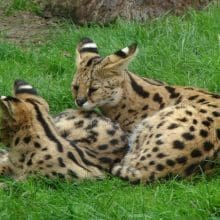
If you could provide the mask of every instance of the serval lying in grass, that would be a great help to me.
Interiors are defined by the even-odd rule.
[[[61,114],[54,119],[48,114],[49,108],[47,103],[42,97],[38,96],[36,89],[24,81],[18,80],[14,82],[14,96],[2,96],[0,100],[0,108],[2,113],[0,121],[1,133],[1,141],[9,148],[8,153],[2,153],[0,163],[0,175],[8,175],[18,180],[24,180],[28,175],[39,174],[51,178],[55,177],[64,178],[68,180],[73,178],[77,179],[92,178],[103,178],[105,173],[110,171],[115,162],[119,162],[127,150],[127,140],[125,135],[118,125],[103,117],[99,117],[94,113],[86,114],[68,111]],[[77,129],[75,135],[73,130],[69,131],[69,127]],[[52,121],[55,120],[59,129],[57,129],[56,124]],[[64,135],[64,130],[70,132]],[[59,127],[63,122],[63,126]]]
[[[190,87],[172,86],[166,84],[159,81],[141,77],[132,73],[127,70],[127,66],[134,57],[137,51],[137,47],[135,43],[104,58],[100,57],[96,44],[91,39],[85,38],[77,46],[77,58],[76,60],[77,70],[72,83],[72,90],[76,103],[78,107],[86,110],[90,110],[99,107],[103,114],[119,124],[126,131],[130,133],[130,150],[122,161],[113,168],[112,173],[117,176],[135,183],[144,183],[172,175],[189,176],[200,170],[207,171],[213,167],[217,158],[220,147],[220,95],[211,93],[200,89]]]

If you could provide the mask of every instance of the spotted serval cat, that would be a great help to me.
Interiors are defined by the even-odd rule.
[[[189,176],[201,169],[205,171],[211,169],[219,151],[220,145],[220,95],[207,92],[203,90],[190,87],[172,86],[166,84],[158,81],[138,76],[128,71],[127,66],[137,52],[137,46],[134,44],[104,58],[100,57],[96,44],[91,39],[85,38],[77,45],[76,56],[77,70],[72,83],[72,90],[76,103],[80,108],[88,110],[99,107],[103,114],[113,120],[118,122],[124,130],[130,133],[130,143],[131,149],[122,161],[112,169],[112,173],[115,175],[133,182],[141,182],[145,183],[154,180],[171,175]]]
[[[65,132],[68,131],[68,126],[76,127],[76,133],[74,136],[74,131],[66,135],[63,130],[59,128],[62,136],[59,133],[52,118],[48,113],[49,109],[47,102],[41,97],[37,95],[36,89],[24,81],[18,80],[14,82],[14,97],[8,96],[2,96],[0,100],[0,108],[2,113],[0,121],[1,133],[1,140],[9,149],[8,154],[2,152],[0,163],[0,175],[10,175],[16,179],[21,180],[32,174],[39,174],[51,178],[55,177],[64,178],[68,180],[73,178],[77,179],[90,178],[100,178],[104,177],[104,173],[112,168],[113,164],[121,160],[125,153],[127,148],[127,144],[126,137],[124,133],[117,124],[112,123],[108,119],[99,117],[93,114],[84,119],[83,113],[71,111],[70,110],[61,114],[54,119],[59,127],[61,123],[65,123]],[[79,129],[81,129],[82,134],[79,133]],[[88,117],[92,117],[91,121]],[[79,118],[74,118],[76,116]]]
[[[85,147],[85,144],[89,144],[93,152],[89,152],[94,155],[98,154],[96,151],[109,149],[111,151],[117,153],[121,153],[120,159],[128,150],[128,139],[126,133],[121,130],[118,123],[113,123],[110,119],[100,115],[95,112],[89,111],[91,112],[85,111],[69,109],[64,111],[53,117],[53,120],[58,131],[58,132],[62,137],[74,142],[75,143],[80,146]],[[112,148],[114,145],[117,149]]]

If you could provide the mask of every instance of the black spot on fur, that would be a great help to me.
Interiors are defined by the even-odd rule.
[[[156,173],[152,172],[149,177],[150,182],[151,181],[154,181],[155,179],[155,174]]]
[[[67,172],[68,175],[74,178],[78,178],[77,174],[72,170],[68,169]]]
[[[210,122],[207,120],[203,121],[202,120],[202,124],[207,127],[211,126],[210,125]]]
[[[85,128],[88,129],[92,129],[96,127],[97,127],[98,123],[98,121],[99,120],[96,119],[92,120],[92,122]]]
[[[216,99],[220,99],[220,95],[218,94],[212,94],[211,97]]]
[[[165,166],[164,168],[164,165],[160,164],[157,164],[156,167],[157,170],[160,171],[164,170]]]
[[[65,163],[63,162],[63,158],[59,157],[57,159],[60,167],[66,167]]]
[[[168,165],[172,167],[175,165],[175,161],[174,161],[170,159],[169,159],[166,161],[167,165]]]
[[[38,142],[34,142],[34,147],[39,149],[40,147],[41,149],[41,146]]]
[[[107,134],[111,135],[112,136],[115,134],[116,130],[112,130],[114,129],[111,130],[107,130]]]
[[[80,167],[84,169],[85,169],[85,167],[80,164],[77,160],[73,153],[69,151],[67,153],[67,157],[75,163]],[[88,169],[86,169],[86,170],[87,170]]]
[[[133,109],[130,109],[129,108],[128,113],[132,113],[137,112]]]
[[[182,102],[182,98],[183,99],[181,95],[180,97],[177,97],[179,98],[175,101],[175,105],[176,105]]]
[[[99,145],[98,148],[100,150],[105,150],[109,147],[108,146],[107,144],[101,144],[103,145]]]
[[[110,142],[111,145],[116,145],[120,142],[116,139],[112,139]]]
[[[157,140],[156,143],[158,145],[162,145],[163,143],[163,141],[159,140]]]
[[[195,126],[198,122],[196,119],[193,119],[193,123]]]
[[[147,105],[146,105],[141,109],[143,110],[147,110],[149,106]]]
[[[27,163],[27,166],[31,166],[32,164],[32,160],[30,158]]]
[[[209,150],[213,149],[214,146],[211,142],[207,141],[203,143],[203,147],[205,151],[211,151]]]
[[[99,160],[101,163],[112,164],[113,162],[111,158],[106,157],[103,157],[99,158]]]
[[[153,133],[149,135],[149,138],[152,138],[154,134]],[[149,143],[148,142],[148,144],[149,144]]]
[[[131,85],[133,89],[140,97],[145,98],[149,97],[149,92],[144,90],[143,87],[138,84],[137,83],[129,73],[128,75],[131,81]]]
[[[199,95],[194,95],[192,96],[191,96],[187,99],[190,100],[195,100],[198,96]]]
[[[52,158],[52,156],[48,154],[43,157],[45,158],[43,159],[48,160]]]
[[[22,154],[20,160],[19,158],[19,162],[23,163],[25,160],[25,156],[26,155]]]
[[[166,154],[162,153],[158,153],[157,156],[159,158],[163,158],[167,156]]]
[[[143,118],[143,119],[147,117],[149,115],[146,113],[142,115],[141,118]]]
[[[156,152],[160,149],[158,147],[154,147],[152,150],[152,152]]]
[[[208,107],[217,108],[218,106],[217,105],[209,104],[208,103]]]
[[[78,120],[80,121],[74,122],[74,124],[75,128],[79,128],[83,127],[84,121],[82,120]]]
[[[142,161],[146,159],[146,158],[147,157],[143,156],[139,159]]]
[[[156,134],[155,137],[158,138],[162,136],[162,134],[158,133],[160,134]]]
[[[187,110],[186,109],[185,113],[190,116],[192,116],[192,112]]]
[[[216,128],[216,133],[219,140],[220,140],[220,128],[218,128],[217,130]]]
[[[202,129],[200,131],[200,136],[203,137],[208,137],[208,132],[206,130]]]
[[[170,111],[168,112],[163,116],[169,116],[173,114],[173,111]]]
[[[173,98],[177,98],[180,94],[175,92],[175,88],[169,86],[165,86],[165,88],[170,94],[170,98],[172,99]]]
[[[18,145],[19,141],[20,143],[20,138],[18,136],[15,140],[15,144],[14,142],[15,146]]]
[[[173,148],[175,149],[179,149],[180,150],[184,149],[185,146],[184,143],[178,140],[175,140],[173,143]]]
[[[207,117],[207,120],[212,123],[214,121],[211,117]]]
[[[124,109],[126,106],[124,103],[121,107],[121,109]]]
[[[170,124],[167,128],[170,129],[174,129],[178,127],[179,127],[179,125],[175,123]]]
[[[196,102],[201,103],[207,102],[206,101],[206,99],[202,98],[203,99],[200,99]]]
[[[159,128],[164,125],[165,121],[160,122],[157,126],[157,128]]]
[[[163,109],[165,105],[165,103],[161,103],[159,109]]]
[[[220,110],[219,112],[215,111],[211,113],[214,115],[212,116],[219,117],[220,117]]]
[[[207,113],[207,110],[203,109],[200,109],[199,112],[203,113]]]
[[[127,135],[121,135],[120,138],[122,141],[127,141]]]
[[[187,122],[188,121],[186,117],[181,118],[177,119],[179,121],[183,122]]]
[[[31,141],[31,136],[27,136],[22,140],[27,144]]]
[[[65,175],[61,173],[57,173],[56,176],[60,179],[65,179]]]
[[[183,156],[176,158],[177,163],[181,164],[185,164],[187,161],[187,157]]]
[[[47,164],[46,167],[51,168],[54,166],[51,164]]]
[[[191,153],[191,155],[193,158],[202,156],[202,152],[198,149],[194,149]]]
[[[187,177],[188,176],[190,175],[197,170],[198,166],[198,165],[199,164],[195,163],[190,165],[185,169],[185,173]]]
[[[182,137],[186,140],[192,140],[196,137],[194,135],[188,132],[184,133],[183,132]]]
[[[65,138],[70,135],[70,131],[64,130],[63,130],[61,134],[61,136]]]
[[[120,118],[121,114],[119,112],[118,115],[117,114],[114,120],[116,121]]]
[[[164,100],[163,99],[160,95],[159,93],[155,93],[153,97],[154,102],[160,103]]]
[[[150,160],[149,165],[154,165],[155,163],[155,161],[151,161]]]

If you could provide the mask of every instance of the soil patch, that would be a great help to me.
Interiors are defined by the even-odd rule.
[[[49,19],[46,19],[38,16],[30,12],[21,12],[19,11],[10,16],[5,15],[4,10],[0,8],[0,40],[6,40],[15,43],[23,44],[32,43],[39,44],[45,41],[50,33],[51,29],[58,25],[58,20],[53,18]]]

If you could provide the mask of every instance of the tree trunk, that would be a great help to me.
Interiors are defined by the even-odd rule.
[[[156,17],[163,15],[169,12],[179,15],[186,11],[186,10],[190,8],[201,9],[205,7],[211,0],[36,0],[43,8],[45,16],[60,16],[70,18],[77,24],[98,23],[105,24],[114,21],[118,17],[128,20],[132,20],[145,21],[150,19]]]

